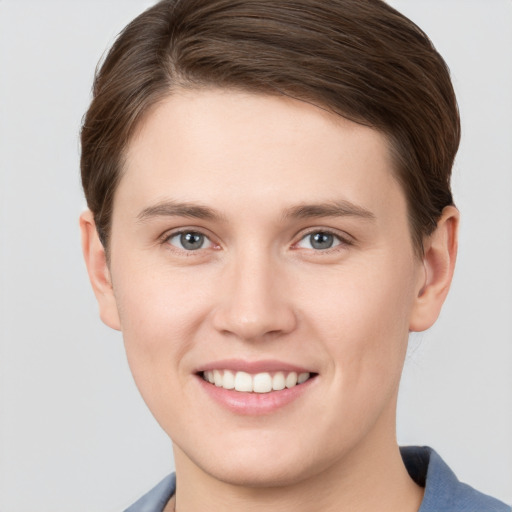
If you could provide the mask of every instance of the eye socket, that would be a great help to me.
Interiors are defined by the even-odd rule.
[[[209,238],[200,232],[189,230],[191,231],[184,231],[172,234],[167,238],[166,242],[173,246],[186,251],[195,251],[212,247],[214,245]]]
[[[327,250],[335,247],[343,243],[339,236],[327,231],[322,231],[320,230],[318,231],[311,232],[306,235],[298,242],[297,247],[316,250],[318,251]]]
[[[192,230],[187,230],[174,233],[165,238],[165,242],[177,248],[188,252],[211,248],[215,245],[206,235],[200,232]],[[323,251],[334,248],[340,245],[350,245],[350,242],[343,240],[340,236],[328,231],[318,230],[306,234],[296,245],[296,247],[315,250],[316,251]]]

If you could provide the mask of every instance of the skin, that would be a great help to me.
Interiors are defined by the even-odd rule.
[[[296,100],[213,89],[175,92],[148,114],[127,149],[125,171],[115,194],[109,264],[97,236],[90,211],[81,216],[84,254],[103,321],[112,328],[122,330],[130,367],[143,398],[173,442],[178,483],[176,502],[178,511],[213,510],[287,510],[413,511],[419,508],[423,492],[409,477],[399,455],[395,434],[396,401],[409,332],[427,329],[436,320],[452,279],[457,243],[458,211],[447,206],[434,234],[425,241],[425,258],[417,258],[412,243],[404,194],[393,175],[393,166],[385,135]],[[303,394],[289,404],[264,415],[240,415],[216,403],[203,389],[195,370],[208,362],[234,358],[245,361],[278,360],[303,367],[318,374]],[[182,248],[177,230],[199,232],[206,236],[203,248],[192,251]],[[313,249],[309,235],[320,232],[333,233],[333,248]],[[187,210],[175,211],[176,203],[208,208],[215,216],[196,218]],[[311,208],[298,215],[298,207],[335,205],[344,209],[312,213]]]

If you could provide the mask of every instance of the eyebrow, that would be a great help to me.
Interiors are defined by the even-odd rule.
[[[302,219],[326,217],[356,217],[368,220],[375,220],[376,216],[368,209],[345,200],[339,200],[337,201],[330,201],[325,203],[313,204],[302,204],[289,208],[284,213],[284,218],[295,218]]]
[[[374,220],[375,216],[370,210],[345,200],[339,200],[316,204],[300,204],[286,209],[283,214],[283,219],[302,219],[328,217],[356,217],[368,220]],[[163,201],[142,210],[137,216],[138,222],[145,222],[157,217],[184,217],[212,221],[227,220],[224,216],[217,211],[211,208],[200,204],[183,202],[169,201]]]
[[[224,217],[213,209],[209,207],[194,203],[170,201],[164,201],[148,207],[142,210],[137,216],[138,222],[144,222],[156,217],[171,217],[175,216],[192,218],[206,220],[224,220]]]

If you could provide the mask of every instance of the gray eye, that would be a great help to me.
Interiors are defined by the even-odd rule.
[[[189,232],[191,233],[182,233],[180,236],[180,242],[183,247],[188,250],[195,250],[199,249],[203,246],[204,242],[204,236],[198,233]]]
[[[184,231],[186,232],[177,233],[168,239],[168,243],[180,249],[183,249],[187,251],[193,251],[209,247],[211,246],[211,242],[206,236],[201,233],[192,231]]]
[[[303,238],[298,244],[299,247],[308,249],[321,250],[326,250],[341,244],[341,241],[338,236],[337,236],[332,233],[324,231],[318,231],[310,233]]]
[[[310,239],[310,243],[312,248],[321,250],[323,249],[327,249],[332,247],[334,242],[334,236],[329,233],[318,232],[313,234],[309,235]]]

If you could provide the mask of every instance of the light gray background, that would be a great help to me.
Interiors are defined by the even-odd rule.
[[[78,133],[81,117],[87,107],[95,64],[121,27],[152,2],[141,0],[80,1],[0,0],[0,512],[85,512],[121,510],[173,468],[170,444],[142,403],[127,368],[120,335],[101,325],[81,256],[77,218],[84,205],[78,179]],[[434,445],[463,480],[512,504],[512,33],[512,2],[508,0],[393,0],[394,4],[427,31],[451,67],[463,119],[463,140],[454,173],[455,196],[463,218],[458,269],[450,296],[438,324],[430,332],[412,337],[400,401],[399,442]]]

